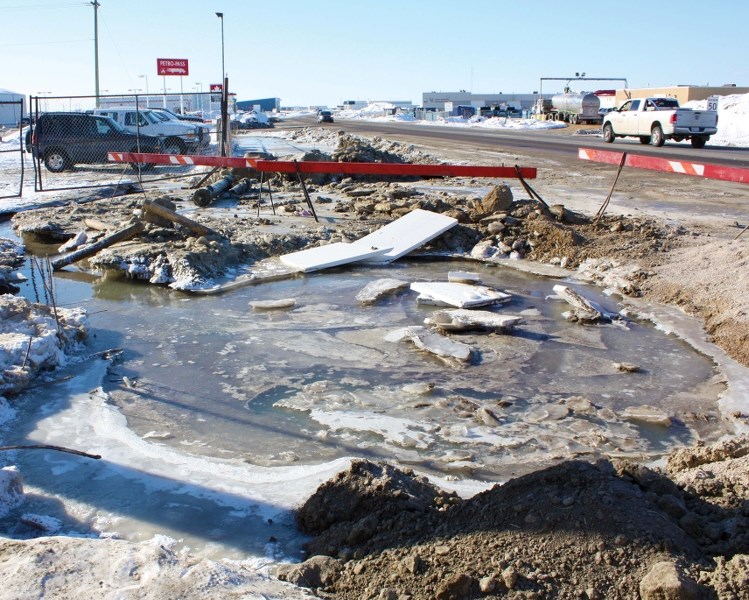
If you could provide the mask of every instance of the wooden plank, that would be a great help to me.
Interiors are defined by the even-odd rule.
[[[144,211],[158,216],[185,227],[194,233],[199,236],[208,235],[217,235],[215,231],[207,227],[173,211],[159,204],[149,200],[144,200],[143,205]]]
[[[51,264],[54,270],[58,270],[65,266],[72,264],[97,253],[101,250],[114,244],[131,238],[140,233],[144,230],[144,224],[140,221],[137,222],[127,227],[101,239],[97,242],[83,247],[73,252],[51,260]]]

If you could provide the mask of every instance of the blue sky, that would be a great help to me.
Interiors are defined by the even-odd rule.
[[[214,12],[224,12],[225,62],[231,88],[239,100],[279,96],[284,106],[336,105],[345,100],[410,100],[420,105],[423,92],[468,90],[477,93],[528,93],[539,89],[541,77],[567,77],[583,71],[590,77],[626,77],[631,88],[683,84],[749,86],[747,30],[749,3],[730,0],[659,2],[632,0],[628,2],[465,0],[282,0],[274,3],[248,0],[99,0],[99,72],[101,93],[126,93],[134,89],[161,91],[164,85],[173,92],[189,92],[221,81],[221,21]],[[25,94],[86,95],[94,93],[94,10],[89,0],[0,0],[0,87]],[[183,78],[157,76],[156,58],[188,58],[191,74]],[[590,81],[575,86],[582,91],[617,86],[613,83]],[[559,92],[564,82],[544,82],[543,92]]]

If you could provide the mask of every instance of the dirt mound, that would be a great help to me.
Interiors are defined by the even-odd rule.
[[[307,545],[311,560],[279,571],[279,577],[301,585],[314,580],[318,596],[340,599],[385,598],[565,598],[702,597],[749,598],[746,567],[748,516],[746,512],[746,491],[728,476],[727,464],[746,457],[749,437],[724,450],[695,450],[691,457],[679,450],[669,461],[669,475],[632,463],[570,461],[518,478],[465,500],[443,493],[422,478],[387,465],[355,460],[350,469],[320,487],[298,512],[299,527],[316,536]],[[715,469],[709,502],[695,494],[693,478],[677,484],[697,462],[704,471],[714,458],[724,467]],[[678,596],[661,595],[668,582],[678,590]],[[305,571],[305,564],[316,573],[315,578]],[[745,461],[734,467],[746,469]]]

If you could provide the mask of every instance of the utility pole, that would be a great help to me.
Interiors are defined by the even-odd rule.
[[[99,80],[99,64],[98,41],[98,8],[100,5],[98,0],[94,0],[90,3],[94,8],[94,50],[95,72],[95,85],[96,107],[98,108],[100,103],[99,99],[100,95]]]

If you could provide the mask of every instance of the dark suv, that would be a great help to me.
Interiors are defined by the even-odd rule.
[[[107,152],[131,152],[162,153],[161,139],[153,136],[140,135],[126,131],[123,127],[108,117],[78,113],[44,113],[39,116],[34,125],[30,141],[31,150],[35,158],[43,160],[47,169],[52,172],[60,172],[71,168],[76,164],[101,164],[108,163]],[[142,164],[134,163],[130,165],[135,169],[146,170],[152,168],[152,164]]]

